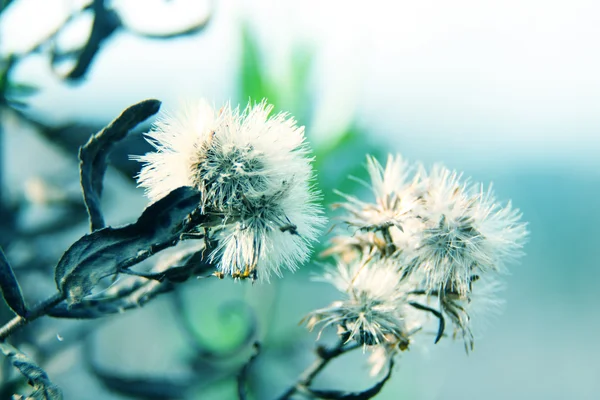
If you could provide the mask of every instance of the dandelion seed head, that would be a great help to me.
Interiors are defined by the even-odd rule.
[[[420,234],[419,244],[414,257],[408,265],[411,270],[419,269],[424,272],[427,286],[431,291],[452,291],[464,296],[471,290],[471,284],[474,277],[493,271],[502,271],[505,262],[518,258],[522,246],[527,235],[526,225],[520,222],[521,215],[518,210],[513,210],[510,205],[503,207],[496,202],[491,189],[486,192],[479,186],[468,186],[460,181],[460,175],[441,166],[435,166],[423,185],[424,189],[419,214],[424,226]]]
[[[157,200],[179,186],[192,186],[202,194],[200,208],[202,212],[222,216],[222,223],[215,227],[212,233],[219,242],[211,257],[221,272],[240,277],[258,277],[266,279],[273,273],[280,275],[282,267],[293,270],[309,258],[311,244],[317,237],[325,223],[321,208],[318,204],[319,194],[313,186],[314,176],[309,149],[305,139],[303,127],[297,126],[296,121],[283,112],[270,117],[273,107],[264,101],[254,105],[250,104],[242,111],[227,104],[218,111],[202,100],[197,105],[189,106],[179,114],[163,118],[146,137],[158,151],[134,158],[144,163],[137,180],[152,200]]]
[[[436,164],[429,172],[422,165],[412,169],[398,156],[390,156],[384,169],[374,158],[368,158],[367,165],[371,183],[364,183],[374,193],[375,201],[369,202],[344,194],[345,202],[337,205],[347,212],[343,219],[354,231],[338,229],[330,247],[322,254],[333,256],[340,261],[335,269],[326,270],[322,278],[343,293],[342,299],[309,314],[307,327],[321,326],[321,331],[331,325],[336,326],[342,339],[356,341],[373,351],[369,361],[375,375],[395,356],[413,344],[413,337],[420,331],[434,338],[436,343],[453,327],[455,336],[462,337],[467,351],[472,350],[474,341],[471,319],[476,314],[486,316],[499,307],[496,295],[498,287],[497,274],[505,269],[505,264],[518,258],[528,234],[525,223],[521,222],[521,213],[509,203],[504,205],[497,201],[491,188],[484,190],[483,186],[473,184],[457,172]]]
[[[324,275],[322,279],[334,285],[339,291],[344,293],[346,300],[334,302],[331,306],[315,311],[309,315],[308,324],[310,330],[321,323],[321,331],[328,326],[333,325],[338,327],[338,333],[347,341],[354,340],[366,346],[377,345],[403,336],[404,328],[403,310],[405,306],[406,294],[399,289],[400,276],[396,268],[392,265],[381,262],[357,263],[350,265],[340,262],[335,269],[331,269]]]
[[[303,127],[298,127],[294,119],[282,113],[269,118],[273,107],[264,101],[254,106],[249,106],[242,112],[227,105],[221,109],[217,126],[206,148],[204,155],[194,167],[194,184],[203,194],[203,204],[218,209],[238,209],[249,203],[260,202],[264,196],[274,196],[285,197],[285,193],[298,183],[312,180],[313,171],[308,160],[309,150],[305,141]]]
[[[364,202],[353,196],[342,194],[346,201],[337,205],[350,213],[344,221],[349,225],[354,226],[361,230],[369,230],[376,231],[386,229],[392,226],[401,228],[411,209],[416,205],[416,200],[411,187],[407,181],[410,171],[408,164],[400,155],[393,156],[389,155],[385,168],[373,157],[367,156],[367,169],[370,179],[370,183],[362,182],[374,193],[374,202]]]
[[[200,150],[210,138],[217,125],[217,114],[207,101],[203,100],[193,103],[189,103],[176,112],[162,115],[154,125],[151,131],[146,134],[146,139],[157,150],[142,156],[136,156],[130,157],[144,164],[137,178],[139,186],[144,188],[147,196],[153,201],[160,199],[172,191],[182,186],[193,186],[193,180],[194,172],[192,166],[198,163],[201,156]]]

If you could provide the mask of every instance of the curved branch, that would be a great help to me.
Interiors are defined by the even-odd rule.
[[[439,323],[438,330],[434,343],[437,344],[442,337],[444,333],[445,327],[445,320],[443,315],[440,311],[419,303],[415,302],[409,302],[409,306],[410,305],[415,308],[420,310],[429,312],[439,319]]]
[[[248,374],[250,369],[250,367],[259,354],[260,350],[260,344],[258,341],[254,343],[253,348],[254,352],[247,362],[244,365],[240,371],[237,376],[237,380],[238,396],[239,400],[247,400],[246,391],[246,382],[248,378]]]
[[[92,9],[94,13],[94,19],[91,32],[88,40],[79,54],[76,64],[72,70],[67,74],[66,79],[71,80],[76,80],[81,79],[85,75],[98,52],[103,42],[113,34],[121,25],[120,18],[116,12],[106,7],[104,0],[93,0]]]
[[[0,329],[0,342],[4,341],[9,336],[17,329],[42,316],[47,314],[48,310],[62,302],[65,298],[60,292],[35,306],[27,313],[26,317],[17,316],[10,321],[1,328]]]
[[[380,392],[391,376],[394,364],[393,359],[390,358],[388,371],[385,377],[370,388],[359,392],[346,392],[334,390],[320,390],[305,388],[309,393],[321,399],[344,400],[367,400],[373,398]]]
[[[279,400],[289,399],[295,393],[309,387],[314,379],[327,365],[330,361],[343,354],[360,347],[360,344],[356,343],[347,346],[344,341],[340,340],[333,348],[328,349],[321,346],[317,347],[316,353],[318,357],[300,376],[296,383],[285,391],[278,399]]]

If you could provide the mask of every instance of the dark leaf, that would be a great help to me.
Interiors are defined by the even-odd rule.
[[[199,206],[200,194],[192,188],[183,187],[177,189],[145,209],[137,222],[120,228],[107,227],[84,236],[72,245],[64,254],[56,267],[55,280],[58,288],[71,305],[82,300],[102,278],[113,275],[152,256],[153,254],[177,243],[181,234],[190,222],[188,216]]]
[[[112,314],[121,313],[127,310],[141,307],[158,295],[172,291],[175,287],[172,280],[168,278],[153,280],[139,279],[131,281],[124,281],[103,292],[100,298],[88,298],[79,303],[69,306],[60,304],[49,310],[48,315],[59,318],[82,319],[91,319],[100,318]],[[202,251],[187,258],[184,264],[177,268],[181,273],[178,277],[200,275],[215,268],[202,257]]]
[[[249,371],[251,366],[254,361],[258,356],[260,351],[260,342],[254,342],[253,348],[254,352],[247,362],[244,365],[238,374],[237,378],[238,392],[238,398],[241,400],[247,400],[246,389],[246,382],[248,379]]]
[[[81,302],[68,306],[64,304],[59,304],[48,311],[48,315],[56,318],[77,319],[95,319],[104,317],[109,315],[122,313],[127,310],[139,308],[158,295],[164,293],[172,291],[175,287],[173,284],[167,281],[160,282],[156,281],[146,281],[132,288],[109,298],[97,299],[85,299]]]
[[[87,143],[81,147],[79,152],[80,166],[80,176],[84,199],[90,217],[91,231],[97,230],[105,226],[100,204],[100,199],[103,189],[103,180],[107,167],[108,156],[116,143],[126,137],[130,130],[151,116],[158,112],[161,103],[157,100],[149,99],[136,104],[128,108],[118,117],[106,127],[96,134],[91,136]]]
[[[26,316],[27,311],[24,299],[19,285],[12,269],[1,248],[0,249],[0,287],[3,296],[8,306],[18,315],[22,317]]]
[[[415,302],[409,302],[410,305],[415,308],[423,311],[427,311],[431,313],[439,319],[438,333],[437,334],[434,343],[437,344],[442,337],[444,333],[445,329],[445,319],[443,315],[440,311],[419,303]]]
[[[76,64],[65,78],[72,81],[77,81],[85,76],[97,54],[102,46],[103,42],[109,38],[121,25],[121,21],[118,14],[114,10],[107,8],[105,0],[93,0],[91,6],[94,16],[91,33],[86,43],[79,53],[77,59]]]
[[[195,249],[178,252],[177,259],[165,268],[153,268],[153,272],[139,272],[131,270],[123,271],[131,275],[159,281],[168,281],[172,283],[181,283],[186,281],[193,276],[202,275],[209,271],[214,270],[214,265],[208,261],[204,254],[210,254],[211,251],[204,247],[201,251],[196,251]]]
[[[0,349],[6,356],[10,358],[12,365],[18,369],[21,374],[25,377],[34,390],[26,399],[37,400],[60,400],[63,398],[60,389],[50,381],[45,371],[43,370],[24,354],[12,346],[4,342],[0,342]]]

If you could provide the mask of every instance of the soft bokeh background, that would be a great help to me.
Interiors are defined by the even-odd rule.
[[[112,3],[130,24],[140,30],[167,30],[197,16],[210,15],[209,25],[197,34],[169,40],[144,39],[126,32],[116,33],[102,48],[85,80],[75,85],[65,84],[50,68],[44,52],[25,57],[10,78],[38,87],[40,92],[28,98],[26,114],[53,127],[72,122],[102,127],[128,105],[150,96],[162,100],[164,109],[175,109],[182,100],[205,97],[217,104],[267,97],[278,109],[292,112],[307,129],[315,154],[326,201],[334,201],[333,186],[353,191],[343,176],[360,173],[367,150],[381,156],[390,150],[429,164],[440,161],[484,183],[493,182],[499,199],[511,199],[523,212],[532,234],[525,256],[506,278],[503,313],[486,319],[472,354],[465,356],[462,344],[446,341],[433,347],[425,339],[399,361],[393,377],[378,399],[596,399],[600,390],[600,350],[596,338],[600,325],[600,270],[598,265],[600,157],[600,5],[594,1],[377,1],[250,1],[116,0]],[[240,301],[250,304],[258,315],[260,334],[266,344],[253,374],[256,399],[279,392],[312,358],[305,352],[285,353],[289,346],[304,347],[316,338],[296,325],[305,313],[334,299],[331,289],[309,280],[313,265],[266,286],[226,282],[193,282],[181,288],[187,311],[204,340],[224,348],[234,342],[245,317],[240,312],[223,321],[217,317],[225,309],[240,308]],[[170,303],[161,299],[140,310],[104,322],[95,339],[101,364],[118,371],[167,374],[178,370],[176,356],[185,357],[186,343],[170,324]],[[1,147],[5,196],[27,196],[27,183],[38,177],[77,189],[77,159],[39,137],[34,130],[6,114]],[[22,52],[64,21],[65,15],[86,1],[64,0],[16,0],[0,19],[0,53]],[[78,355],[71,349],[48,369],[55,382],[65,389],[66,398],[118,398],[74,365]],[[110,173],[106,199],[111,224],[131,221],[146,203],[141,191],[121,175]],[[325,387],[357,389],[369,386],[364,355],[356,354],[332,366],[318,383]],[[65,47],[84,41],[92,20],[83,16],[61,38]],[[198,398],[233,398],[230,380],[200,388]],[[50,290],[54,282],[38,279],[22,284],[34,293]],[[85,224],[56,241],[61,249],[85,231]],[[21,224],[33,223],[42,213],[33,206]],[[51,338],[65,333],[64,322],[45,333]]]

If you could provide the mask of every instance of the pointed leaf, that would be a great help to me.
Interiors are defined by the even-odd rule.
[[[8,306],[18,315],[25,318],[27,312],[25,302],[20,287],[12,269],[1,248],[0,249],[0,287],[3,296]]]
[[[119,141],[126,137],[130,130],[151,116],[158,112],[161,104],[158,100],[150,99],[138,103],[128,108],[105,128],[91,137],[85,145],[81,147],[79,152],[80,166],[80,176],[84,199],[90,218],[91,230],[93,231],[104,227],[105,225],[100,205],[100,199],[103,189],[103,180],[108,164],[108,157],[114,145]]]
[[[70,305],[79,302],[102,278],[113,275],[148,258],[155,253],[176,244],[181,234],[186,228],[186,219],[197,207],[200,201],[200,194],[192,188],[183,187],[173,191],[162,199],[146,208],[137,222],[118,228],[107,227],[84,236],[72,245],[65,253],[58,264],[55,273],[55,280],[58,288],[66,297]]]

